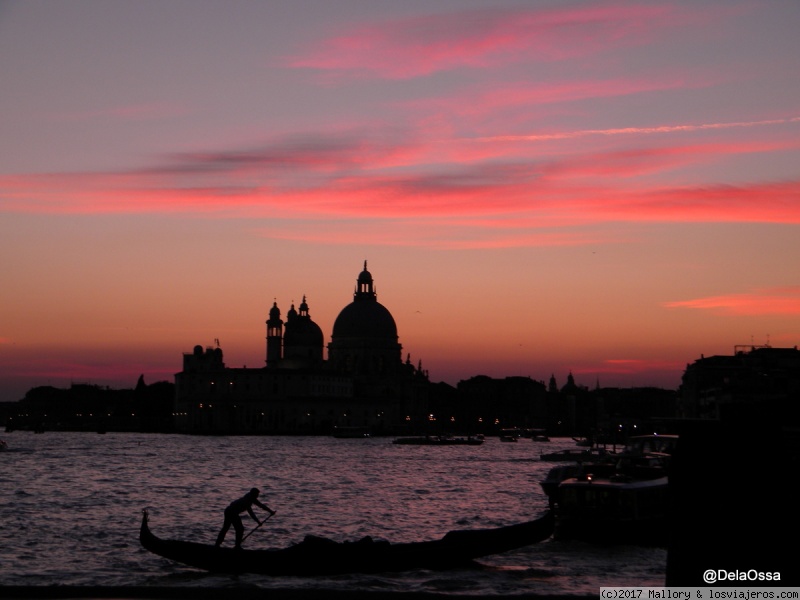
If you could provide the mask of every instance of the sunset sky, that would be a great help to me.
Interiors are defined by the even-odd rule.
[[[678,387],[685,364],[747,343],[791,347],[800,341],[800,1],[361,0],[273,1],[0,1],[0,400],[19,400],[30,387],[77,382],[122,387],[171,379],[182,367],[182,353],[219,339],[228,367],[264,366],[266,313],[275,300],[284,313],[304,295],[328,342],[337,313],[351,301],[357,275],[367,259],[380,301],[395,316],[404,353],[429,371],[431,380],[455,383],[472,375],[551,377],[563,384],[571,371],[580,385]]]

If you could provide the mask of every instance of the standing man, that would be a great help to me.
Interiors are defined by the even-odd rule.
[[[216,542],[216,547],[220,547],[224,539],[229,528],[233,525],[236,534],[235,549],[241,549],[244,528],[241,519],[240,514],[246,511],[260,526],[263,522],[258,519],[253,511],[252,506],[254,504],[270,513],[270,516],[276,513],[267,506],[257,500],[260,492],[258,488],[252,488],[249,492],[242,497],[232,502],[224,511],[224,523]]]

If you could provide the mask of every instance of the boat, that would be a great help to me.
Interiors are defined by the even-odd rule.
[[[669,467],[671,454],[677,442],[678,436],[653,434],[631,437],[622,452],[594,462],[554,467],[540,484],[549,498],[556,521],[554,536],[560,539],[576,539],[604,543],[629,543],[653,545],[664,545],[667,541],[669,522]]]
[[[525,437],[532,439],[532,441],[537,442],[548,442],[551,440],[547,434],[547,430],[543,428],[528,428],[525,433]]]
[[[435,445],[439,446],[444,445],[480,445],[484,443],[484,435],[478,435],[476,436],[457,437],[449,436],[435,436],[413,437],[401,437],[393,440],[393,444],[418,445]]]
[[[553,513],[548,510],[535,520],[499,528],[451,531],[438,540],[404,543],[373,540],[370,536],[351,542],[337,542],[330,539],[309,535],[301,542],[282,549],[236,549],[186,541],[161,539],[150,531],[146,509],[143,513],[140,531],[140,543],[147,550],[162,557],[205,571],[231,573],[250,573],[277,576],[308,576],[358,573],[395,572],[418,569],[439,570],[467,566],[476,559],[520,548],[544,541],[552,535],[554,528]]]
[[[589,449],[566,449],[549,453],[542,453],[539,460],[546,461],[581,461],[594,460],[607,457],[610,453],[602,448],[593,448]]]
[[[607,544],[626,543],[657,545],[666,545],[669,526],[669,488],[667,475],[649,480],[621,474],[602,476],[587,473],[582,476],[565,480],[558,486],[555,507],[556,522],[555,537],[559,539],[576,539]]]

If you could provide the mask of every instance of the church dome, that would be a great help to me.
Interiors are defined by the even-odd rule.
[[[322,349],[324,343],[324,337],[321,328],[312,320],[299,317],[287,322],[284,333],[284,347],[311,346],[317,346]]]
[[[353,302],[346,306],[338,315],[333,325],[332,340],[355,339],[387,340],[393,342],[397,342],[397,328],[394,319],[389,311],[384,306],[377,302],[377,296],[374,288],[372,275],[367,269],[367,264],[365,260],[363,271],[358,276]]]
[[[397,341],[397,326],[390,312],[382,305],[376,301],[363,301],[355,300],[341,311],[333,324],[332,339],[355,338],[383,339]]]
[[[287,315],[287,321],[284,333],[284,347],[288,355],[294,354],[293,350],[302,349],[301,353],[305,354],[308,349],[319,349],[320,354],[324,344],[324,337],[321,328],[310,318],[308,306],[305,295],[303,297],[299,313],[295,309],[293,303]]]

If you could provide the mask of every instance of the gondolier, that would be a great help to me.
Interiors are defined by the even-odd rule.
[[[274,516],[275,512],[257,499],[260,493],[259,488],[253,488],[242,497],[232,502],[224,511],[224,523],[216,542],[216,547],[220,547],[229,529],[233,525],[236,535],[235,548],[241,548],[244,529],[240,514],[246,511],[260,526],[263,523],[257,517],[253,511],[252,506],[254,504]]]

